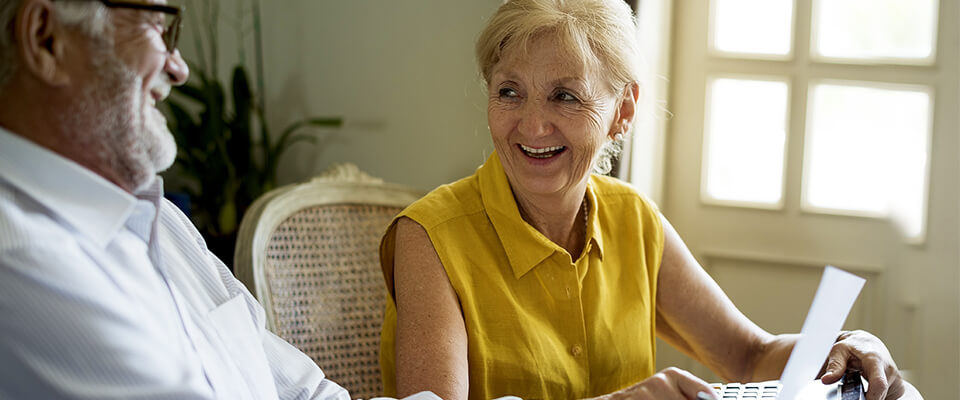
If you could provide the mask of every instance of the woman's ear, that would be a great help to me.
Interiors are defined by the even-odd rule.
[[[626,135],[629,131],[631,124],[637,113],[637,105],[639,97],[639,84],[635,81],[627,84],[624,88],[620,95],[616,118],[609,134],[611,139],[615,139],[616,134]]]
[[[37,79],[53,86],[59,86],[69,83],[69,76],[64,69],[65,65],[64,60],[67,31],[58,22],[53,3],[48,0],[24,0],[19,9],[15,20],[14,31],[17,52],[19,57],[19,67],[25,73],[33,76]]]

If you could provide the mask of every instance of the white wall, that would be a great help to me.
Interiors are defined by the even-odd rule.
[[[450,1],[446,0],[376,1],[261,0],[267,113],[270,129],[275,136],[289,123],[305,116],[342,116],[345,120],[344,128],[318,133],[321,139],[317,147],[302,142],[287,152],[279,167],[280,184],[306,179],[336,162],[352,162],[371,175],[426,190],[471,174],[493,150],[486,124],[486,96],[474,62],[473,45],[484,24],[500,3],[496,0]],[[236,29],[221,27],[220,71],[225,78],[236,57]],[[225,19],[235,18],[236,6],[249,4],[248,0],[220,1]],[[197,28],[188,24],[182,46],[186,58],[196,53],[190,46]],[[189,11],[199,12],[202,2],[185,1]],[[252,68],[253,45],[247,40],[247,65]]]

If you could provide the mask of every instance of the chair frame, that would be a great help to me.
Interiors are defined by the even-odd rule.
[[[355,165],[347,163],[333,166],[324,173],[308,182],[288,185],[272,190],[258,198],[245,213],[239,229],[234,261],[236,275],[262,304],[266,315],[267,327],[271,332],[277,332],[270,286],[267,282],[263,266],[266,262],[266,247],[271,235],[287,218],[303,209],[321,205],[338,204],[355,204],[387,206],[404,208],[424,195],[422,191],[399,185],[386,183],[381,179],[372,177],[362,172]]]

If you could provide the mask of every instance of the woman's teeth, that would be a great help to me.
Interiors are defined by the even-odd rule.
[[[520,144],[518,144],[521,150],[528,156],[534,158],[543,159],[552,157],[559,154],[565,150],[565,146],[554,146],[542,148],[536,148],[530,147]]]

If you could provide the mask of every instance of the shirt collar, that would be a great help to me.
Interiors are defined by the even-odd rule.
[[[138,191],[135,195],[137,199],[135,207],[127,220],[126,226],[133,232],[146,242],[150,242],[155,228],[158,212],[160,208],[160,202],[163,196],[163,179],[158,175],[154,180]]]
[[[563,251],[561,247],[551,241],[529,224],[522,219],[504,170],[498,155],[495,151],[480,169],[478,178],[483,204],[506,253],[516,278],[518,279],[556,252]],[[597,215],[597,199],[590,183],[587,188],[587,198],[590,204],[587,236],[600,253],[602,260],[602,241],[599,234],[601,232]],[[590,251],[588,246],[584,251]]]
[[[95,173],[64,157],[0,127],[0,177],[48,209],[59,218],[101,247],[105,247],[123,226],[134,209],[137,198]]]
[[[587,220],[587,231],[588,243],[592,243],[598,252],[599,257],[602,262],[603,258],[603,238],[599,215],[600,202],[595,190],[595,177],[591,174],[586,191],[586,196],[589,206],[589,210]],[[587,247],[584,251],[589,251],[591,247]]]

